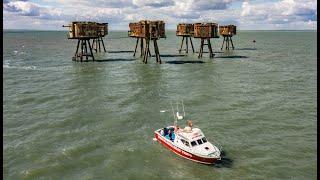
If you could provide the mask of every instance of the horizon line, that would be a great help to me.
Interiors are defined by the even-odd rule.
[[[237,29],[237,31],[317,31],[317,29]],[[13,30],[28,31],[67,31],[69,30],[52,29],[3,29],[3,31]],[[109,31],[127,31],[129,30],[119,29],[109,29]],[[171,31],[176,31],[176,29],[171,29],[171,28],[169,29],[165,29],[170,31],[173,30]]]

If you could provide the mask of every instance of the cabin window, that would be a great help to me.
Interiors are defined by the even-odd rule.
[[[189,142],[186,141],[184,144],[189,147],[190,147]]]
[[[207,141],[207,140],[204,136],[202,139],[203,143],[206,143]]]
[[[190,147],[189,142],[184,140],[185,139],[181,139],[181,142],[185,145],[189,147]]]
[[[200,146],[202,143],[203,143],[201,139],[198,139],[197,141]]]
[[[191,142],[192,147],[197,145],[198,144],[194,141]]]

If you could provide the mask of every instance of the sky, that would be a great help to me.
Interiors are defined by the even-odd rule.
[[[135,22],[143,19],[154,20],[164,20],[166,24],[166,29],[176,29],[176,24],[181,23],[210,22],[218,23],[220,25],[234,24],[240,30],[316,30],[317,26],[317,0],[216,0],[3,0],[3,29],[25,29],[48,30],[67,30],[61,26],[66,25],[73,21],[84,21],[105,22],[109,23],[109,30],[128,30],[128,23]]]

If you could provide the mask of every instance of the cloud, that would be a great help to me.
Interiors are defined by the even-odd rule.
[[[133,0],[132,3],[138,7],[148,6],[157,8],[162,7],[173,6],[175,2],[172,0]]]
[[[20,14],[18,15],[29,16],[39,16],[40,12],[40,10],[39,6],[33,3],[24,1],[12,1],[14,2],[9,2],[4,4],[4,11],[14,12]]]
[[[278,24],[288,24],[292,22],[305,21],[316,21],[316,1],[312,0],[307,0],[303,1],[299,0],[283,0],[278,2],[273,3],[255,4],[249,4],[249,2],[243,2],[241,15],[243,20],[258,21],[264,21],[265,23]]]
[[[242,11],[241,16],[248,16],[251,12],[251,5],[250,7],[249,2],[243,2],[242,7]]]
[[[104,0],[96,0],[94,4],[99,6],[100,7],[117,8],[130,7],[134,5],[132,1],[133,0],[106,0],[108,1]]]
[[[207,0],[209,1],[203,0],[198,0],[197,2],[197,0],[192,3],[192,9],[195,10],[217,10],[226,9],[227,7],[227,3],[222,1],[212,0]]]
[[[229,0],[89,0],[39,0],[35,1],[21,0],[3,0],[4,28],[23,26],[22,22],[26,23],[31,22],[28,26],[41,27],[60,28],[62,23],[66,24],[72,21],[89,21],[108,22],[111,29],[128,29],[128,22],[137,21],[142,19],[159,20],[164,20],[167,27],[175,29],[177,24],[181,22],[189,23],[200,22],[215,22],[219,24],[235,24],[241,29],[261,29],[296,28],[293,26],[299,26],[299,28],[316,29],[317,19],[317,4],[316,0],[281,0],[265,1],[255,0],[251,1]]]
[[[179,12],[180,11],[173,13],[173,14],[172,16],[179,19],[186,19],[191,20],[200,18],[200,13],[196,12],[189,13],[187,12]]]
[[[223,10],[228,8],[228,4],[229,6],[232,2],[241,1],[239,0],[187,0],[179,3],[185,3],[188,10],[202,10],[200,11],[209,10]]]

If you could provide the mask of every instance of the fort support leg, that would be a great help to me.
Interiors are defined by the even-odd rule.
[[[146,39],[146,45],[144,53],[144,61],[143,61],[146,65],[147,63],[148,55],[149,47],[149,43],[150,43],[149,39]]]
[[[223,41],[221,49],[222,50],[224,45],[225,39],[225,37],[223,37]]]
[[[150,49],[149,50],[150,46],[150,40],[148,39],[146,46],[147,46],[146,57],[146,65],[147,63],[148,57]]]
[[[188,37],[186,37],[186,53],[188,53]]]
[[[103,39],[102,40],[102,36],[101,38],[100,36],[103,47],[105,53],[106,51],[106,50]]]
[[[97,38],[97,40],[99,48],[98,52],[101,52],[100,42],[101,44],[100,38]]]
[[[200,58],[201,51],[202,41],[200,41],[200,47],[199,51],[198,58]]]
[[[190,39],[190,41],[193,53],[194,53],[194,48],[191,37],[189,37]]]
[[[198,58],[202,58],[203,48],[204,43],[204,39],[202,37],[201,39],[201,43],[199,53]]]
[[[234,47],[231,36],[230,38],[231,44],[234,51]]]
[[[143,42],[143,38],[140,38],[140,43],[141,53],[140,57],[144,56],[143,55],[143,51],[144,47]]]
[[[158,62],[158,57],[156,45],[157,45],[156,42],[155,38],[154,40],[153,38],[154,48],[156,60],[157,64]]]
[[[148,50],[148,55],[151,57],[150,47]]]
[[[139,38],[137,38],[137,39],[134,52],[133,57],[135,57],[136,52],[139,41]]]
[[[98,43],[96,38],[95,41],[95,51],[98,52]]]
[[[80,44],[80,39],[78,39],[77,48],[74,56],[75,60],[77,59],[79,46]]]
[[[93,39],[92,42],[92,49],[94,47],[94,43],[95,39]]]
[[[95,61],[94,56],[92,50],[92,48],[90,44],[90,40],[88,40],[89,50],[90,48],[90,54],[91,56],[93,61]]]
[[[183,35],[183,37],[179,51],[180,54],[183,46],[184,39],[185,37]]]
[[[156,39],[152,40],[154,41],[154,47],[156,59],[157,63],[161,64],[161,60],[159,50],[157,43],[157,40]]]
[[[81,49],[80,60],[82,63],[83,58],[84,44],[82,39],[81,42]]]
[[[84,45],[85,51],[84,49],[84,54],[86,58],[87,61],[88,59],[87,46],[87,40],[84,40]]]
[[[99,37],[98,39],[97,37],[99,48],[99,52],[101,52],[101,48],[100,43],[101,42]]]
[[[211,43],[209,38],[208,37],[207,41],[209,52],[209,58],[213,58],[213,53]]]
[[[141,52],[141,54],[143,57],[143,63],[145,63],[146,59],[145,54],[146,56],[146,46],[144,49],[140,49],[143,50],[143,56]],[[140,42],[140,46],[141,44],[143,42]],[[147,47],[147,42],[146,45]],[[141,40],[142,40],[142,39],[141,38]]]
[[[99,44],[99,42],[97,38],[95,38],[95,51],[98,52],[99,52],[98,46]]]
[[[92,48],[94,48],[95,39],[93,39],[92,42]]]
[[[204,45],[204,39],[202,39],[202,44],[201,55],[201,59],[203,57],[203,53]]]
[[[95,51],[98,52],[98,42],[96,38],[95,39]]]
[[[146,41],[146,46],[143,53],[143,63],[147,64],[146,63],[146,55],[147,47],[147,43]]]
[[[157,43],[156,41],[156,45],[158,57],[158,63],[161,64],[162,63],[161,60],[159,50]]]
[[[85,40],[85,55],[87,61],[88,59],[88,53],[87,40]]]

